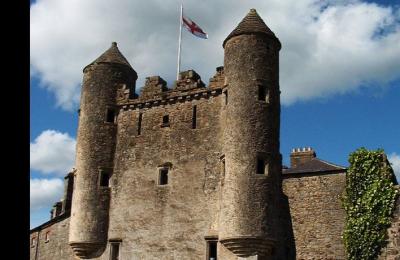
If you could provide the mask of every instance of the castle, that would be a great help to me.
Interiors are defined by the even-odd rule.
[[[160,76],[147,77],[140,95],[135,94],[137,74],[121,53],[115,43],[95,61],[85,67],[80,103],[75,168],[65,178],[64,198],[55,204],[49,221],[31,230],[30,260],[63,259],[140,260],[152,259],[175,260],[201,259],[214,260],[259,259],[346,259],[342,238],[345,216],[340,200],[345,184],[345,168],[319,159],[311,147],[292,149],[290,167],[283,167],[279,148],[280,120],[279,59],[281,42],[252,8],[245,17],[223,42],[225,66],[217,68],[207,87],[194,70],[182,72],[171,89]],[[395,259],[399,244],[400,213],[397,205],[396,219],[389,234],[389,242],[380,259]]]

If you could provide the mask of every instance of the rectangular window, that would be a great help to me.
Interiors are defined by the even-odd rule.
[[[258,100],[262,101],[266,101],[266,90],[264,86],[260,85],[258,85]]]
[[[225,105],[229,104],[228,103],[228,90],[225,90],[224,95],[225,93]]]
[[[266,101],[264,102],[269,103],[269,89],[262,85],[258,85],[258,100],[262,101]]]
[[[115,110],[110,108],[107,108],[106,122],[114,123],[115,117]]]
[[[47,231],[45,234],[45,242],[49,242],[50,235],[50,231]]]
[[[168,127],[169,125],[169,115],[164,115],[162,119],[162,125],[160,126],[164,127]]]
[[[109,185],[110,174],[107,172],[103,170],[100,173],[100,186],[103,187],[108,187]]]
[[[159,175],[159,185],[164,185],[168,184],[168,169],[166,168],[162,168],[161,170],[160,168]]]
[[[36,237],[33,237],[31,240],[31,247],[35,247],[36,245]]]
[[[120,243],[115,242],[111,242],[113,243],[110,243],[110,260],[119,260],[119,251]]]
[[[138,124],[138,130],[137,135],[140,135],[141,134],[141,130],[142,118],[142,113],[139,113]]]
[[[129,85],[129,99],[134,99],[136,97],[135,93],[136,81],[134,81],[130,84]]]
[[[195,106],[197,105],[193,106],[192,122],[192,129],[196,129],[197,113],[197,106]]]
[[[217,241],[211,240],[209,241],[207,241],[207,260],[217,260]]]
[[[265,161],[261,159],[257,159],[257,174],[265,174]]]

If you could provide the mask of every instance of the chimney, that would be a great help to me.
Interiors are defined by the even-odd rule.
[[[64,178],[64,190],[62,206],[61,213],[69,212],[71,208],[72,198],[73,188],[74,178],[74,174],[76,170],[77,169],[73,168],[72,171],[67,174]]]
[[[293,148],[290,157],[290,166],[291,168],[295,168],[311,160],[316,157],[316,154],[314,150],[310,147],[305,147],[303,148]]]

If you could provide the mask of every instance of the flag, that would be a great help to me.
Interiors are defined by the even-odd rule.
[[[190,19],[183,15],[182,16],[182,23],[183,25],[189,32],[198,37],[206,39],[208,38],[208,35],[194,22]]]

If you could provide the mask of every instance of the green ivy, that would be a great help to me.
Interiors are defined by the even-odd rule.
[[[345,228],[343,236],[348,259],[351,260],[372,260],[377,258],[382,247],[384,247],[386,242],[386,230],[390,226],[392,213],[393,213],[398,192],[394,185],[393,178],[394,174],[389,162],[387,160],[383,150],[370,151],[364,148],[361,148],[350,154],[349,159],[350,166],[349,166],[346,177],[346,185],[342,200],[343,205],[347,215]]]

